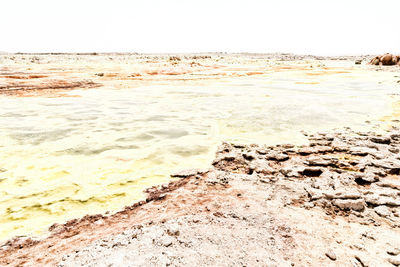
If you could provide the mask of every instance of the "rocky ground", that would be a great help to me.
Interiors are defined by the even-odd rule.
[[[394,127],[382,135],[371,132],[358,134],[349,130],[336,133],[320,133],[308,136],[310,145],[299,147],[288,145],[266,146],[252,145],[248,146],[224,143],[219,148],[211,170],[190,170],[172,175],[177,179],[169,184],[148,189],[148,199],[135,204],[116,214],[108,216],[98,215],[71,221],[63,225],[54,225],[49,229],[52,234],[45,240],[15,239],[3,245],[0,251],[0,264],[14,266],[26,265],[91,266],[186,266],[190,265],[227,266],[400,266],[400,128]]]

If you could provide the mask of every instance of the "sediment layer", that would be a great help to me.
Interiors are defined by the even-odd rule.
[[[357,63],[366,62],[374,56],[368,55],[358,56],[327,57],[307,55],[281,54],[235,54],[215,53],[194,55],[188,54],[175,55],[161,54],[157,55],[110,53],[83,53],[79,54],[57,53],[29,54],[18,53],[16,54],[0,54],[0,95],[27,96],[68,96],[64,92],[74,89],[80,89],[98,87],[109,84],[113,81],[124,82],[118,85],[111,83],[114,87],[135,86],[148,83],[171,81],[204,81],[236,77],[259,76],[267,75],[272,72],[291,71],[312,71],[307,75],[318,75],[348,73],[338,69],[321,66],[324,71],[314,72],[315,67],[307,63],[315,63],[321,60],[352,61]],[[282,66],[281,62],[304,61],[305,65]],[[239,61],[250,63],[251,68],[246,68],[236,66]],[[367,66],[371,70],[382,70],[381,66]],[[398,71],[398,66],[393,66],[389,69],[383,69],[387,71]],[[378,65],[381,57],[377,57],[378,61]]]

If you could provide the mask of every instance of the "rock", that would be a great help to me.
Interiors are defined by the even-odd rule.
[[[386,54],[382,56],[381,55],[380,62],[381,63],[383,63],[381,64],[387,66],[390,65],[394,65],[393,62],[393,55],[388,53]]]
[[[209,170],[193,169],[187,169],[189,170],[185,170],[172,174],[171,173],[171,177],[180,178],[184,178],[197,175],[198,174],[203,174],[207,172]]]
[[[173,237],[167,235],[166,237],[165,235],[163,236],[159,239],[157,240],[156,244],[160,246],[168,247],[171,246],[174,240],[174,238],[171,238]]]
[[[386,176],[386,172],[384,171],[380,168],[373,167],[371,166],[367,166],[369,167],[364,167],[363,170],[365,174],[374,174],[375,176],[375,182],[379,181],[380,177],[382,177]]]
[[[391,159],[386,159],[382,160],[376,160],[372,161],[372,165],[377,166],[375,167],[387,169],[390,174],[396,174],[396,175],[400,174],[400,162],[399,160]]]
[[[295,147],[293,144],[283,144],[279,146],[283,148],[286,149],[291,149]]]
[[[369,184],[374,182],[380,179],[373,173],[357,173],[355,174],[354,175],[354,181],[358,184],[360,185],[365,184]]]
[[[305,168],[304,169],[304,170],[300,172],[302,175],[307,176],[315,177],[319,176],[323,173],[323,169],[319,167],[307,167]]]
[[[368,230],[362,233],[362,237],[363,237],[376,241],[376,239],[375,234],[371,231]]]
[[[364,210],[365,206],[365,201],[362,199],[358,199],[354,200],[350,199],[335,199],[332,201],[332,205],[333,204],[341,209],[346,210],[351,210],[360,211]]]
[[[206,177],[205,180],[206,183],[212,185],[220,184],[225,185],[229,183],[229,174],[226,173],[222,171],[210,171],[212,172],[208,172]]]
[[[283,153],[273,152],[271,152],[267,154],[266,158],[269,160],[281,161],[285,161],[289,159],[289,156],[287,154]]]
[[[241,149],[246,148],[246,145],[242,144],[238,144],[236,143],[231,145],[235,148],[237,148]]]
[[[175,223],[173,224],[172,224],[167,227],[167,231],[168,235],[173,236],[179,236],[180,232],[179,229],[179,225]]]
[[[303,203],[305,204],[303,205],[305,209],[310,209],[314,207],[316,205],[314,203],[310,202],[305,202],[307,203]]]
[[[392,65],[394,65],[398,64],[400,57],[398,56],[393,56],[392,59]]]
[[[400,133],[394,133],[390,135],[390,138],[395,141],[400,139]]]
[[[388,187],[393,189],[400,190],[400,180],[391,179],[387,178],[384,179],[377,183],[376,184],[382,187]]]
[[[318,157],[311,157],[306,160],[306,164],[310,166],[326,166],[333,165],[333,164],[332,160],[326,160],[322,158]]]
[[[360,65],[362,62],[362,60],[356,60],[355,63],[356,65]]]
[[[387,250],[387,254],[391,255],[392,256],[396,256],[400,254],[400,249],[398,248],[394,248],[392,247]]]
[[[256,157],[257,159],[257,155],[253,152],[246,152],[242,154],[243,158],[250,161],[255,159]]]
[[[104,223],[105,223],[103,219],[102,219],[95,221],[94,224],[99,225],[104,225]]]
[[[400,200],[396,199],[392,197],[387,196],[383,196],[374,194],[370,195],[365,196],[365,201],[370,204],[378,206],[381,205],[396,206],[400,206]]]
[[[362,267],[365,267],[369,265],[366,264],[365,263],[361,258],[360,256],[356,255],[354,256],[355,258]]]
[[[350,190],[344,191],[338,191],[340,190],[332,192],[326,191],[328,192],[323,192],[323,195],[328,199],[357,199],[361,198],[361,194],[359,192],[353,191],[348,191]]]
[[[336,255],[330,248],[325,254],[327,257],[333,261],[337,260],[336,259]]]
[[[263,176],[262,178],[259,178],[259,180],[261,183],[265,183],[268,184],[272,182],[276,182],[278,180],[276,176],[274,175],[265,175],[267,176]]]
[[[308,155],[316,152],[315,151],[313,148],[309,147],[304,147],[300,149],[299,148],[298,153],[301,155]]]
[[[349,147],[348,146],[347,144],[340,140],[336,138],[332,141],[331,146],[335,151],[339,152],[343,152],[347,151]]]
[[[397,200],[399,193],[397,190],[394,190],[388,187],[379,187],[374,185],[374,186],[370,187],[373,189],[373,193],[377,194],[381,197],[388,197],[394,199],[392,200]],[[372,191],[368,191],[366,192],[370,192]]]
[[[356,249],[361,251],[365,251],[366,249],[364,245],[360,243],[356,243],[355,245],[354,243],[354,248],[356,248]]]
[[[332,142],[333,141],[323,139],[323,140],[318,139],[316,140],[312,140],[310,141],[310,145],[311,147],[318,146],[330,146]]]
[[[255,151],[259,154],[263,155],[267,154],[267,150],[263,149],[258,149]]]
[[[391,213],[390,209],[386,206],[378,206],[374,208],[374,210],[379,216],[384,217],[388,217],[392,214]]]
[[[249,164],[249,169],[256,172],[261,174],[268,175],[275,173],[276,171],[274,168],[270,167],[267,161],[263,160],[255,160]]]
[[[329,153],[334,151],[334,149],[332,147],[328,146],[315,146],[314,149],[315,149],[315,153]]]
[[[225,142],[223,142],[217,149],[218,153],[223,153],[230,152],[233,148],[232,144]]]
[[[214,160],[212,164],[214,165],[220,162],[221,161],[232,161],[234,160],[239,156],[235,153],[231,152],[229,153],[225,153],[217,156]]]
[[[372,156],[369,155],[359,160],[359,164],[358,162],[357,166],[361,171],[365,169],[367,168],[365,167],[373,166],[373,160]]]
[[[177,56],[170,56],[169,59],[171,61],[181,61],[181,58]]]
[[[389,137],[374,137],[376,136],[372,137],[371,136],[370,140],[375,143],[384,144],[390,144],[391,141]]]
[[[374,58],[368,63],[371,65],[379,65],[380,63],[380,59],[378,56]]]
[[[302,172],[303,172],[305,168],[301,166],[285,166],[279,170],[284,176],[289,177],[300,177]]]
[[[389,263],[393,264],[395,266],[399,266],[400,264],[400,257],[398,256],[394,257],[391,257],[387,259]]]
[[[370,148],[364,147],[355,146],[357,147],[351,147],[349,150],[349,151],[352,155],[361,156],[365,156],[371,153],[375,152],[376,151]]]
[[[324,195],[322,191],[320,190],[316,190],[308,186],[307,185],[304,189],[308,194],[311,200],[317,200],[325,197],[324,196]]]
[[[351,266],[354,267],[364,267],[358,260],[353,258],[352,260],[351,258]]]

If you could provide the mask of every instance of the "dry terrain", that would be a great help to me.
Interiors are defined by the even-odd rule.
[[[233,266],[240,265],[263,266],[377,266],[399,265],[400,242],[400,182],[399,178],[400,168],[400,130],[394,126],[383,135],[347,131],[335,133],[322,133],[309,136],[310,145],[301,147],[289,145],[268,146],[223,144],[219,149],[212,168],[205,170],[189,170],[174,174],[176,180],[168,184],[147,189],[148,198],[125,209],[117,214],[90,216],[50,227],[51,236],[39,241],[17,238],[2,246],[1,264],[6,265],[112,266],[156,266],[181,265]]]
[[[281,144],[277,145],[247,145],[225,142],[219,146],[214,160],[208,169],[189,169],[171,175],[171,182],[149,188],[145,192],[145,199],[126,207],[119,212],[93,215],[53,224],[46,235],[38,238],[23,236],[13,238],[0,246],[0,266],[400,266],[400,151],[399,104],[394,100],[392,114],[382,119],[388,127],[378,132],[359,132],[348,129],[318,133],[304,133],[308,145]],[[319,78],[356,73],[359,77],[379,71],[394,83],[400,67],[366,66],[368,57],[319,58],[310,56],[276,55],[139,55],[100,54],[102,55],[2,55],[0,70],[0,94],[11,97],[75,97],[73,89],[88,90],[104,87],[120,90],[141,85],[194,83],[206,86],[216,80],[226,81],[238,77],[263,77],[273,73],[299,75],[298,83],[306,85],[319,84]],[[332,61],[350,63],[342,67],[326,67],[323,62]],[[354,64],[355,60],[364,62],[361,66]]]

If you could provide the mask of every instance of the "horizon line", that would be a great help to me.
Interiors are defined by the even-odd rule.
[[[132,52],[122,52],[118,51],[110,52],[101,52],[97,51],[85,52],[20,52],[22,51],[16,52],[0,51],[0,54],[26,55],[108,55],[112,54],[116,55],[120,54],[121,55],[178,55],[204,54],[213,54],[238,55],[242,54],[257,55],[289,55],[298,56],[331,57],[358,56],[368,56],[384,54],[385,53],[380,53],[350,54],[308,54],[288,52],[224,52],[220,51],[198,52]],[[395,53],[385,52],[391,54],[397,54]]]

